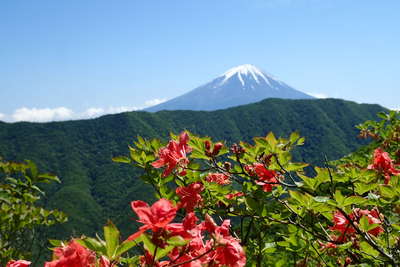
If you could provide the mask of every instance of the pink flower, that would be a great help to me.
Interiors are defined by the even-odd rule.
[[[174,140],[170,140],[167,146],[162,148],[158,151],[158,155],[159,159],[151,164],[156,168],[160,168],[166,166],[166,168],[163,173],[163,177],[168,176],[177,166],[183,168],[179,174],[182,175],[186,175],[185,168],[189,162],[186,156],[187,153],[191,152],[192,149],[188,146],[189,137],[186,132],[182,132],[179,137],[179,143]]]
[[[272,191],[272,187],[275,186],[279,185],[277,178],[276,180],[277,174],[275,171],[266,169],[263,164],[259,163],[254,163],[251,165],[247,165],[245,166],[245,170],[252,176],[258,176],[259,180],[256,181],[256,184],[264,186],[263,187],[263,191],[266,192],[270,192]]]
[[[368,166],[368,169],[373,169],[381,173],[385,176],[385,184],[388,184],[390,180],[391,175],[399,175],[400,171],[396,169],[394,164],[388,153],[383,151],[381,148],[377,148],[374,152],[374,162]]]
[[[213,182],[217,183],[221,185],[226,185],[231,183],[230,178],[229,176],[223,173],[209,173],[206,178],[206,181],[209,182]]]
[[[151,207],[146,203],[142,201],[135,201],[131,202],[131,206],[134,212],[138,215],[139,219],[138,222],[145,224],[139,228],[139,231],[128,237],[128,240],[133,240],[140,236],[145,230],[151,229],[154,233],[159,229],[163,228],[171,222],[175,218],[177,209],[172,203],[172,202],[166,199],[160,199],[151,206]]]
[[[29,261],[24,260],[20,260],[14,261],[16,260],[12,260],[7,263],[6,267],[26,267],[30,266],[31,262]]]
[[[196,182],[196,183],[189,184],[188,186],[184,187],[178,187],[176,190],[177,195],[180,197],[180,202],[179,207],[186,209],[187,212],[191,212],[202,203],[203,200],[200,194],[204,189],[204,185],[200,182]]]
[[[95,257],[95,253],[87,249],[74,240],[73,240],[66,246],[60,247],[54,249],[54,256],[56,260],[49,262],[45,262],[45,267],[94,267],[96,258]]]

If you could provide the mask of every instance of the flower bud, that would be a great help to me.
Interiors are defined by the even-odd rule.
[[[223,144],[219,142],[215,144],[213,150],[212,154],[214,155],[218,155],[218,154],[223,146]]]
[[[205,140],[204,143],[206,151],[210,151],[211,147],[211,142],[209,140]]]
[[[229,171],[231,168],[231,163],[229,162],[224,162],[224,167],[226,171]]]

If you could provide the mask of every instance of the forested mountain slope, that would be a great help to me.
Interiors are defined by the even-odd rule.
[[[361,141],[356,138],[357,132],[355,125],[369,119],[376,119],[376,114],[386,109],[378,105],[361,104],[335,99],[295,100],[267,99],[257,103],[228,109],[209,112],[201,111],[163,111],[154,113],[144,112],[130,112],[104,116],[96,119],[46,123],[0,123],[0,155],[6,159],[19,161],[29,159],[37,163],[41,170],[57,174],[62,180],[61,184],[47,188],[46,205],[61,209],[69,215],[70,221],[58,228],[59,238],[83,233],[88,234],[97,233],[108,217],[121,226],[125,234],[134,230],[134,221],[129,219],[134,217],[129,205],[130,201],[138,199],[149,199],[154,194],[149,187],[145,186],[137,179],[138,173],[131,167],[111,162],[113,156],[128,154],[127,145],[133,141],[137,135],[149,138],[157,137],[167,140],[169,132],[178,133],[185,129],[200,135],[207,135],[219,140],[226,140],[230,143],[240,140],[250,141],[252,137],[265,135],[271,130],[278,136],[286,136],[295,130],[307,138],[302,150],[296,151],[297,160],[318,163],[324,153],[331,159],[336,159],[354,150],[361,145]]]

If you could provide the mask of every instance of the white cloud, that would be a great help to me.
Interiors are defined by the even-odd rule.
[[[324,98],[328,98],[328,96],[326,94],[322,93],[315,93],[307,92],[306,94],[313,96],[313,97],[322,99]]]
[[[23,107],[15,110],[12,115],[8,116],[6,114],[0,113],[0,120],[3,120],[11,122],[23,121],[36,122],[42,122],[57,121],[77,119],[86,119],[95,118],[103,115],[119,113],[131,111],[140,110],[150,106],[156,105],[166,101],[166,99],[159,99],[157,98],[146,101],[141,107],[127,106],[111,106],[106,108],[102,107],[91,107],[87,109],[82,112],[77,112],[72,110],[65,107],[47,108],[31,108]]]
[[[82,113],[77,117],[82,118],[93,118],[101,116],[107,114],[112,114],[138,110],[140,108],[134,107],[123,106],[117,107],[111,107],[113,106],[106,108],[93,107],[89,108]]]
[[[72,119],[74,114],[72,110],[64,107],[50,108],[45,108],[41,109],[37,108],[29,108],[23,107],[16,110],[11,116],[14,121],[21,121],[42,122]]]
[[[148,107],[156,105],[162,103],[166,101],[166,99],[162,99],[154,98],[156,99],[149,100],[145,102],[145,107]]]

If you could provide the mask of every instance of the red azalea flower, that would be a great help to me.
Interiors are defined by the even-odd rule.
[[[400,175],[400,170],[395,169],[395,165],[393,164],[393,160],[392,160],[387,152],[384,152],[381,148],[377,148],[374,152],[374,162],[368,166],[368,169],[373,169],[381,173],[385,176],[385,184],[388,184],[390,180],[390,176],[393,175]]]
[[[342,234],[335,240],[341,242],[345,242],[347,239],[347,237],[354,235],[356,231],[355,230],[351,223],[339,210],[334,213],[334,226],[329,229],[336,230]],[[352,213],[348,215],[351,220],[358,223],[363,216],[367,216],[369,224],[382,224],[378,211],[374,209],[370,211],[368,210],[363,210],[355,208]],[[374,228],[368,231],[369,234],[376,236],[383,232],[385,230],[379,225]]]
[[[220,238],[217,239],[218,246],[215,250],[213,259],[219,264],[218,266],[238,267],[242,267],[246,265],[246,256],[244,251],[238,240],[230,236],[226,237]]]
[[[159,262],[154,259],[153,255],[150,254],[146,249],[145,254],[146,255],[140,256],[140,266],[143,267],[161,267],[166,266],[170,263],[169,262],[163,261],[164,262]]]
[[[370,225],[373,224],[382,224],[382,221],[381,221],[379,212],[375,209],[370,210],[372,211],[366,210],[362,210],[358,208],[357,208],[353,210],[353,212],[354,216],[360,219],[361,219],[362,216],[367,216],[368,221]],[[377,236],[381,233],[385,231],[384,230],[382,226],[376,226],[376,227],[368,231],[368,233],[372,235]],[[382,215],[381,215],[382,217],[384,216]]]
[[[168,224],[175,218],[176,214],[177,208],[173,206],[172,202],[166,199],[160,199],[151,206],[151,207],[146,203],[142,201],[135,201],[131,202],[131,206],[134,212],[138,215],[139,219],[138,222],[145,224],[139,228],[139,231],[129,237],[128,236],[128,240],[133,240],[140,236],[146,230],[150,229],[154,232],[161,228],[163,228]]]
[[[181,201],[180,202],[179,206],[183,208],[188,212],[193,212],[194,208],[199,206],[202,202],[202,198],[200,194],[204,189],[204,185],[200,182],[196,182],[196,183],[189,184],[188,186],[184,187],[178,187],[176,190],[177,195],[179,196]]]
[[[340,211],[336,211],[334,214],[333,220],[334,222],[334,226],[330,227],[330,230],[337,231],[341,233],[341,235],[338,239],[339,242],[342,242],[346,240],[346,236],[355,233],[355,229],[352,226],[350,222]],[[354,221],[354,217],[352,213],[348,216]]]
[[[189,137],[186,132],[182,132],[179,137],[179,143],[174,140],[169,141],[168,145],[162,148],[158,151],[158,155],[159,159],[151,164],[156,168],[160,168],[166,166],[166,168],[163,173],[163,177],[168,176],[177,166],[183,168],[179,175],[185,175],[185,171],[184,168],[188,165],[189,161],[186,156],[187,153],[191,152],[192,149],[188,146]]]
[[[94,267],[96,258],[95,253],[87,249],[74,240],[73,240],[66,246],[54,249],[54,255],[56,260],[49,262],[45,262],[45,267]]]
[[[211,234],[216,234],[220,235],[224,237],[230,236],[229,227],[230,229],[230,220],[224,220],[221,225],[222,226],[218,226],[215,222],[212,217],[207,214],[206,213],[204,222],[202,222],[201,226],[202,230],[206,230],[207,231]]]
[[[20,260],[14,261],[16,260],[12,260],[7,263],[6,267],[26,267],[30,266],[31,262],[29,261],[24,260]]]
[[[209,173],[206,178],[206,181],[209,182],[213,182],[217,183],[221,185],[226,185],[231,183],[230,178],[229,176],[223,173]]]
[[[229,199],[230,200],[234,198],[244,196],[244,193],[242,192],[238,192],[236,193],[230,193],[226,195],[225,194],[225,198]]]
[[[255,163],[252,165],[247,165],[245,166],[245,170],[252,176],[258,176],[259,180],[256,181],[256,184],[264,186],[263,187],[263,191],[266,192],[270,192],[272,191],[272,187],[275,186],[279,185],[277,178],[276,180],[277,174],[275,171],[266,169],[264,165],[260,163]]]

